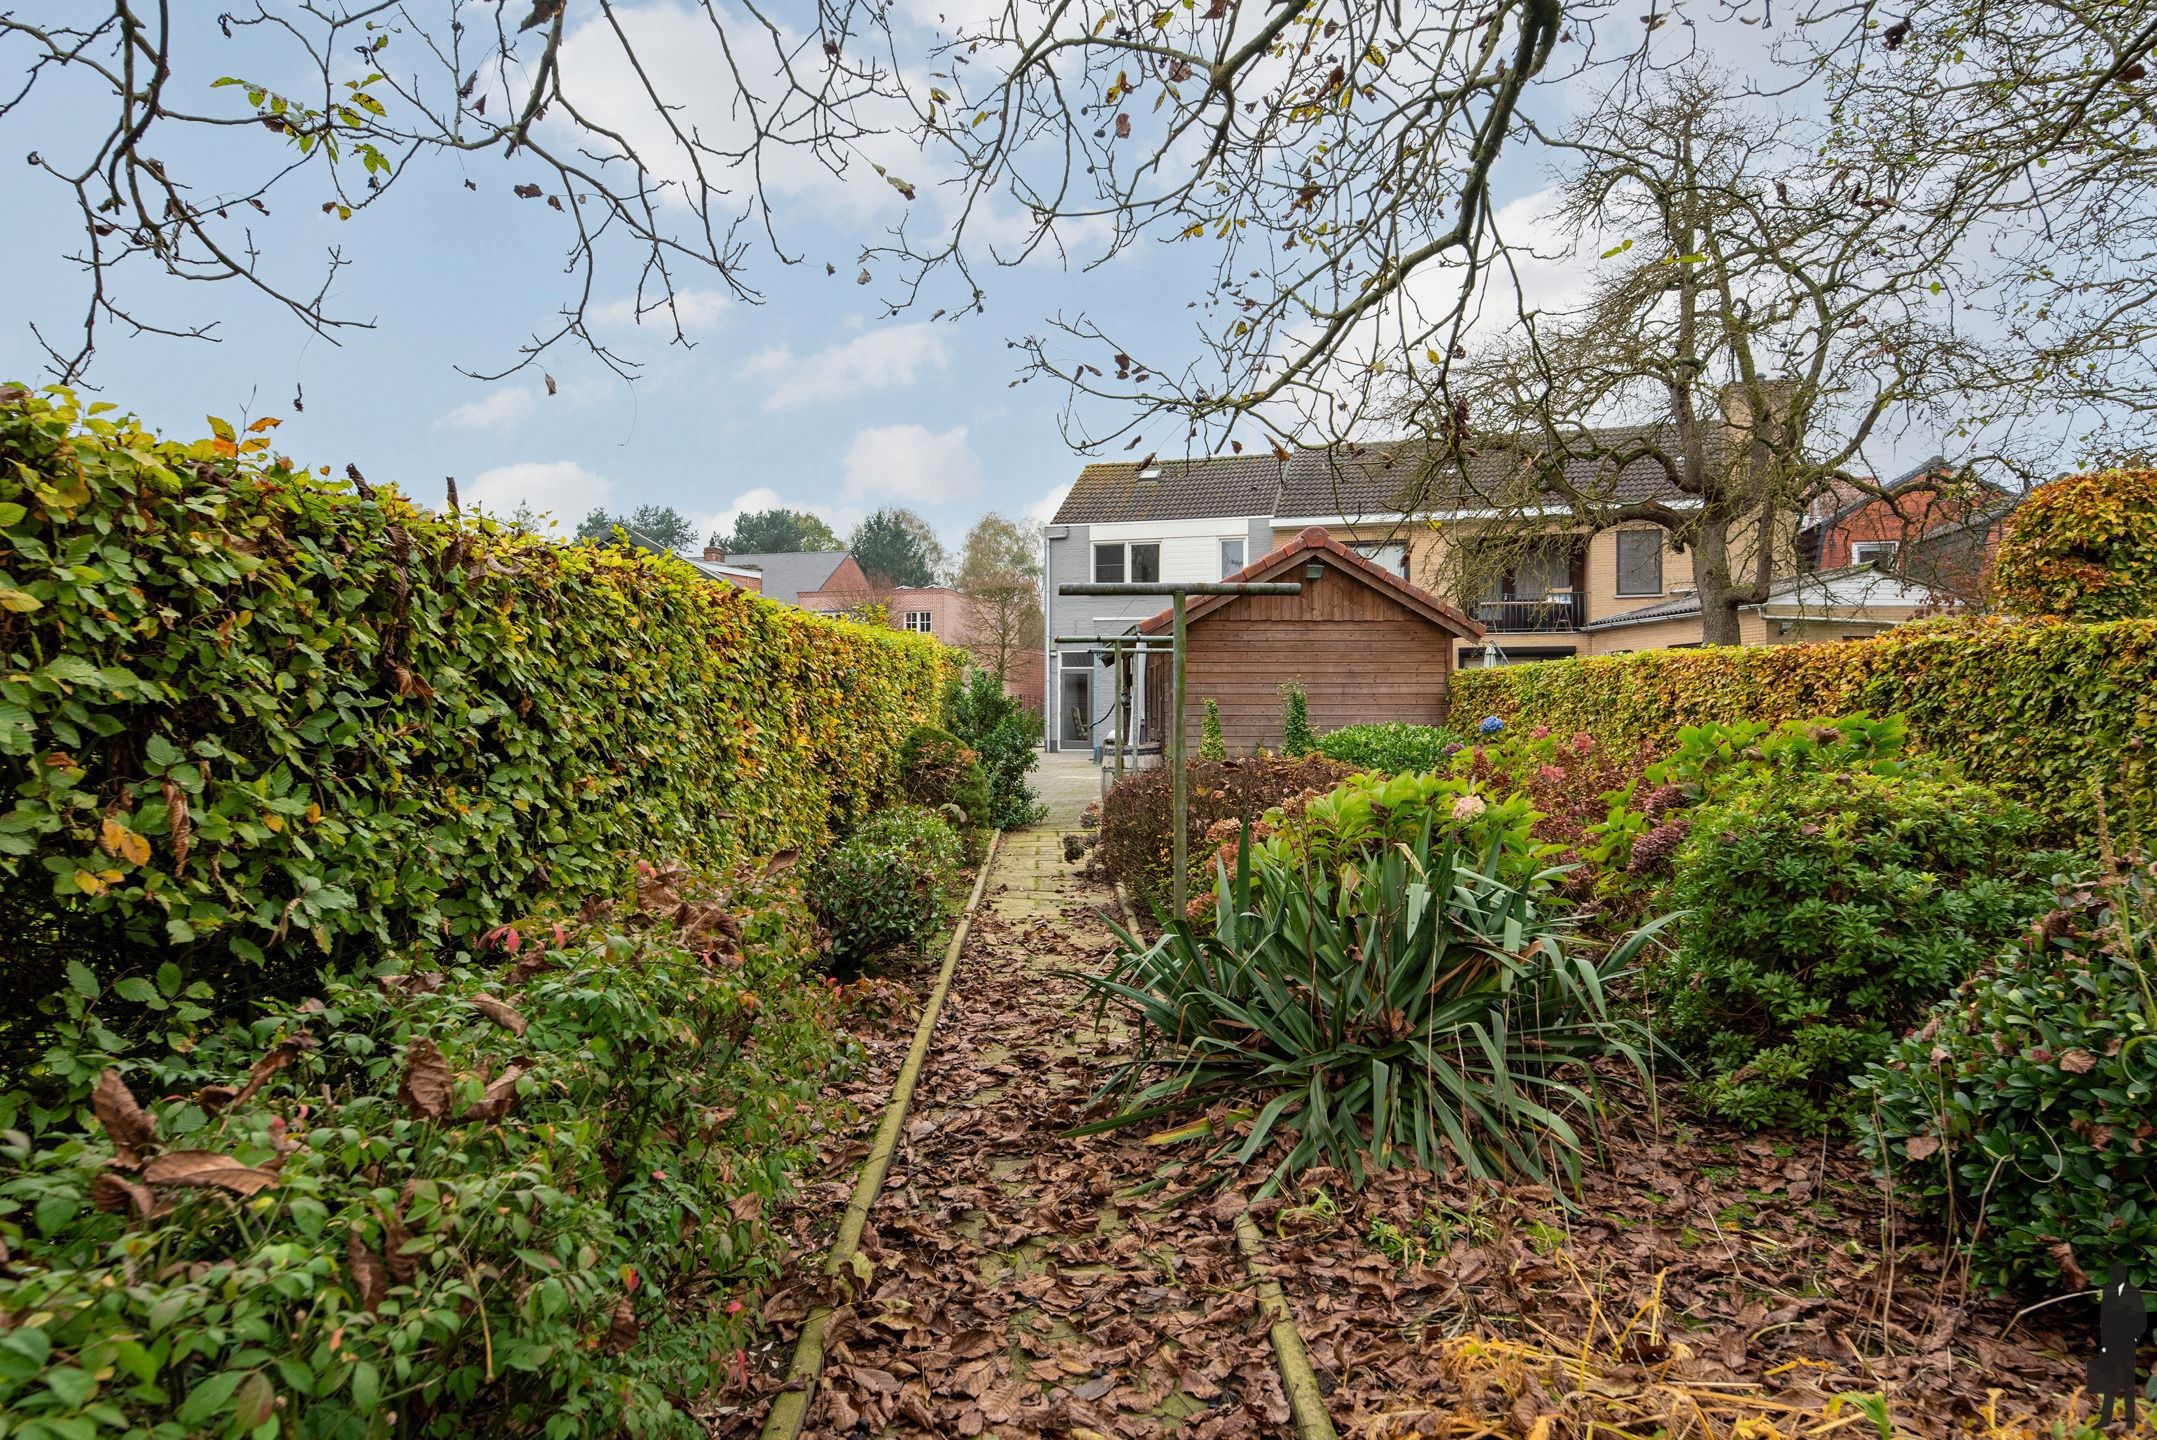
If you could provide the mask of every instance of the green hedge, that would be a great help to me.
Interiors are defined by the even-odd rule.
[[[1644,744],[1664,752],[1685,725],[1742,720],[1770,721],[1862,711],[1906,717],[1914,750],[1954,761],[1969,775],[2032,807],[2054,824],[2079,823],[2091,816],[2091,778],[2101,778],[2116,812],[2130,812],[2147,824],[2153,808],[2144,738],[2157,734],[2157,621],[2122,621],[2096,625],[1983,619],[1934,621],[1897,628],[1875,639],[1845,643],[1669,650],[1461,672],[1452,679],[1452,712],[1463,725],[1491,714],[1565,734],[1585,729],[1601,744],[1628,754]]]
[[[867,813],[887,787],[897,746],[916,724],[932,721],[955,654],[924,638],[818,618],[703,579],[682,562],[625,549],[554,545],[482,518],[435,515],[390,490],[309,473],[270,453],[266,432],[173,443],[66,394],[0,386],[0,749],[17,781],[0,822],[0,919],[13,939],[0,975],[18,997],[53,994],[70,958],[109,969],[175,960],[225,1002],[309,982],[323,965],[429,934],[471,936],[547,897],[623,893],[631,855],[684,856],[709,869],[823,840]],[[26,1053],[30,1006],[18,1006],[0,1039],[0,1080]]]

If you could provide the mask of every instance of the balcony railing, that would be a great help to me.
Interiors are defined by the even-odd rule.
[[[1513,633],[1556,632],[1578,630],[1583,619],[1582,597],[1578,593],[1552,595],[1535,599],[1506,599],[1481,601],[1474,608],[1474,617],[1487,631]]]

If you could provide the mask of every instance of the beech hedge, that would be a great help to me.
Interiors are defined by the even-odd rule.
[[[1955,762],[1968,775],[2028,805],[2057,826],[2079,825],[2094,817],[2093,782],[2101,781],[2116,817],[2154,818],[2146,738],[2157,735],[2157,621],[2129,620],[2098,624],[1983,618],[1938,620],[1900,627],[1874,639],[1841,643],[1659,650],[1461,672],[1452,679],[1452,711],[1465,724],[1488,715],[1565,734],[1586,730],[1605,749],[1668,751],[1685,726],[1751,720],[1768,722],[1858,712],[1906,717],[1912,750]]]
[[[14,779],[0,821],[0,921],[13,937],[3,975],[18,995],[51,995],[71,958],[99,968],[140,949],[182,964],[227,1004],[310,977],[345,956],[428,936],[472,936],[550,897],[624,894],[632,855],[685,856],[712,870],[793,848],[811,849],[868,813],[888,787],[898,746],[913,727],[933,720],[957,655],[927,638],[819,618],[704,579],[684,563],[621,548],[555,545],[483,516],[434,513],[359,476],[311,472],[271,453],[267,418],[241,432],[213,418],[211,439],[176,443],[66,391],[0,386],[0,750]]]

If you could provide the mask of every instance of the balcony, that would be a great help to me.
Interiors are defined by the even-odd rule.
[[[1532,599],[1497,599],[1481,601],[1473,607],[1474,618],[1490,633],[1536,633],[1578,631],[1584,618],[1582,598],[1577,592],[1559,592]]]

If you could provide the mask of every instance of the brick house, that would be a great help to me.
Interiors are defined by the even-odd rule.
[[[2009,492],[1994,484],[1955,473],[1942,456],[1934,456],[1873,492],[1853,486],[1840,487],[1814,504],[1796,532],[1796,553],[1801,570],[1830,571],[1853,565],[1871,565],[1892,573],[1902,573],[1904,557],[1918,541],[1942,531],[1961,528],[2010,499]]]
[[[707,545],[701,555],[704,563],[753,572],[759,577],[755,588],[767,597],[788,604],[803,605],[802,596],[831,590],[861,592],[871,589],[869,579],[850,553],[830,551],[777,552],[728,554],[722,547]]]

